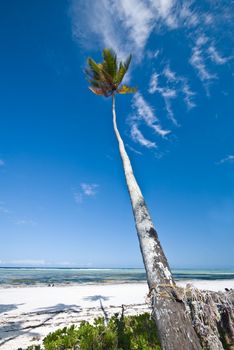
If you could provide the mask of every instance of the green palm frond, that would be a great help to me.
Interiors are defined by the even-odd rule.
[[[116,75],[116,81],[119,85],[121,83],[129,67],[131,61],[131,57],[132,57],[130,54],[129,56],[125,62],[120,62],[118,71]]]
[[[114,51],[110,49],[105,48],[103,51],[103,56],[104,60],[103,65],[103,69],[114,79],[116,75],[117,69],[117,57]]]
[[[115,52],[111,49],[104,48],[102,55],[104,59],[102,63],[97,63],[91,58],[87,58],[87,67],[85,70],[86,78],[90,85],[90,90],[94,93],[98,95],[102,95],[108,97],[116,93],[124,94],[128,93],[132,93],[136,92],[136,88],[125,85],[120,86],[121,83],[129,67],[131,60],[131,54],[125,62],[121,62],[118,64],[117,60],[117,56]]]
[[[101,70],[101,65],[96,63],[92,58],[88,58],[87,60],[88,66],[89,68],[87,69],[91,72],[89,73],[92,74],[97,77],[99,77]]]

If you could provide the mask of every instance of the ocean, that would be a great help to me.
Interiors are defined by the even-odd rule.
[[[19,267],[15,268],[11,267],[0,267],[0,286],[3,287],[22,286],[53,285],[73,285],[77,284],[110,283],[119,282],[117,283],[146,282],[146,277],[144,269],[122,268],[109,269],[81,268],[27,268]],[[175,280],[186,280],[190,281],[195,280],[227,280],[234,279],[234,270],[215,270],[181,269],[172,270]]]

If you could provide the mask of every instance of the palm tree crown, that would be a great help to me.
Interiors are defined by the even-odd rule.
[[[116,93],[124,94],[128,93],[132,93],[136,92],[136,88],[121,84],[124,77],[129,67],[131,60],[131,55],[127,58],[125,62],[118,62],[116,53],[111,49],[105,48],[102,53],[103,57],[103,62],[99,63],[95,62],[92,58],[87,58],[87,67],[85,70],[88,82],[90,83],[90,89],[93,93],[107,97],[108,97]]]

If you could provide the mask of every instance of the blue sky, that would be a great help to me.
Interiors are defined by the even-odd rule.
[[[110,0],[36,1],[24,0],[20,2],[2,1],[0,5],[1,26],[0,103],[1,126],[0,131],[0,266],[22,265],[108,267],[140,267],[142,263],[129,200],[112,125],[110,100],[93,95],[88,89],[83,73],[87,56],[100,60],[103,47],[113,47],[122,59],[131,52],[133,56],[128,82],[138,87],[138,93],[133,96],[117,96],[117,113],[118,123],[137,177],[170,263],[174,267],[234,267],[233,251],[234,215],[233,62],[233,2],[220,1],[132,0],[122,0],[115,2]]]

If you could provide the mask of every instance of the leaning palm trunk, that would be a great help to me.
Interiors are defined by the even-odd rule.
[[[149,294],[151,298],[153,314],[156,324],[158,333],[161,343],[162,349],[169,350],[200,350],[201,348],[199,340],[193,328],[191,319],[187,313],[183,301],[179,299],[176,290],[176,286],[171,273],[168,263],[161,246],[142,194],[134,175],[133,170],[122,139],[118,130],[116,121],[115,102],[115,94],[112,94],[112,101],[113,125],[118,142],[128,189],[131,201],[138,237],[141,251],[146,272],[149,289]]]
[[[166,350],[200,350],[199,340],[193,328],[191,320],[186,312],[185,306],[183,300],[178,297],[175,283],[172,277],[168,263],[162,249],[148,211],[143,196],[134,176],[130,161],[127,154],[116,124],[115,103],[115,94],[135,93],[137,89],[121,83],[129,67],[131,60],[131,55],[123,62],[117,62],[117,56],[113,50],[107,48],[103,50],[103,63],[97,63],[91,58],[87,59],[88,66],[85,71],[87,80],[90,84],[89,89],[97,95],[108,97],[112,95],[113,111],[113,120],[115,133],[118,141],[128,188],[131,200],[140,246],[145,266],[152,304],[153,312],[161,342],[162,348]]]

